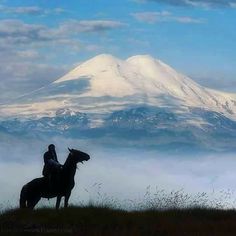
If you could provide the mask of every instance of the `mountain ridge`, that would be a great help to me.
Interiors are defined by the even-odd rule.
[[[67,74],[50,84],[18,99],[10,104],[0,105],[0,131],[5,137],[36,138],[48,139],[59,136],[65,138],[72,138],[94,142],[99,145],[110,147],[154,148],[159,150],[175,152],[184,151],[230,151],[235,150],[236,140],[236,95],[205,88],[186,76],[176,71],[168,65],[148,55],[140,55],[131,57],[126,60],[122,60],[109,55],[104,54],[93,58],[81,64]]]
[[[17,102],[5,105],[0,105],[0,116],[5,117],[9,116],[24,117],[56,116],[56,110],[69,108],[77,112],[102,113],[108,113],[116,110],[120,110],[128,106],[147,105],[161,107],[177,107],[188,110],[191,107],[196,107],[221,113],[230,118],[236,120],[236,95],[205,88],[186,76],[176,71],[171,67],[163,62],[154,58],[149,55],[138,55],[130,57],[125,61],[108,54],[102,54],[82,63],[65,75],[55,81],[51,84],[35,91],[17,100]]]

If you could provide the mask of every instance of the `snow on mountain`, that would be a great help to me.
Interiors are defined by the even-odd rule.
[[[70,72],[58,80],[55,81],[54,84],[72,80],[87,78],[90,80],[90,90],[82,96],[94,96],[92,97],[101,96],[110,96],[121,97],[129,95],[133,95],[135,92],[134,87],[129,82],[125,76],[130,75],[131,71],[132,71],[129,66],[126,62],[109,55],[102,54],[80,65]]]
[[[95,57],[81,64],[67,74],[51,84],[18,99],[10,104],[0,105],[0,117],[23,117],[21,118],[33,117],[55,116],[59,110],[69,109],[73,112],[80,112],[90,114],[105,114],[124,109],[128,107],[146,105],[158,107],[174,107],[178,112],[187,111],[191,108],[202,108],[207,110],[221,113],[230,118],[236,120],[236,95],[232,94],[224,93],[206,88],[198,84],[189,78],[177,72],[172,68],[164,63],[147,55],[140,55],[131,57],[126,60],[122,60],[109,55],[103,54]],[[101,123],[101,117],[97,115],[96,122]]]

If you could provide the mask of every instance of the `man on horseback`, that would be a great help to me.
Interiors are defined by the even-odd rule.
[[[62,167],[62,166],[58,161],[56,152],[54,144],[50,144],[48,147],[48,151],[44,153],[44,164],[43,173],[42,173],[44,177],[48,178],[49,181],[49,185],[51,185],[53,178],[54,177],[58,177],[59,172]]]
[[[57,197],[56,205],[56,209],[58,209],[60,205],[61,199],[63,197],[65,197],[64,203],[64,207],[68,207],[68,203],[71,193],[71,192],[75,185],[75,180],[76,168],[78,163],[82,163],[89,160],[91,158],[88,154],[76,149],[69,149],[69,154],[64,165],[62,170],[60,172],[58,180],[64,180],[56,182],[52,181],[53,185],[50,186],[50,182],[44,177],[40,178],[36,178],[24,185],[21,190],[20,197],[20,208],[26,208],[33,209],[42,197],[47,199]],[[55,153],[53,154],[55,150],[55,146],[50,145],[48,150],[49,154],[45,154],[45,160],[46,166],[49,159],[48,155],[56,159],[55,157]],[[48,162],[51,163],[51,161]]]

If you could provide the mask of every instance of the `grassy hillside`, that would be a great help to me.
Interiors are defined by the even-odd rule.
[[[158,235],[177,235],[181,236],[202,235],[206,236],[231,235],[236,235],[236,210],[195,209],[174,210],[156,211],[158,210],[135,211],[130,212],[102,207],[95,207],[89,206],[87,207],[73,207],[57,211],[53,209],[41,209],[33,211],[23,210],[12,210],[5,212],[0,215],[0,235],[14,236],[17,235],[61,235],[74,235],[78,236],[91,235],[97,236],[98,235],[104,236],[108,235],[116,236],[120,235],[135,236],[143,235],[147,236]]]

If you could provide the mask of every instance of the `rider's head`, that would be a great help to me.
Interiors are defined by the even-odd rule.
[[[48,146],[48,150],[51,151],[55,151],[55,145],[54,144],[51,144]]]

